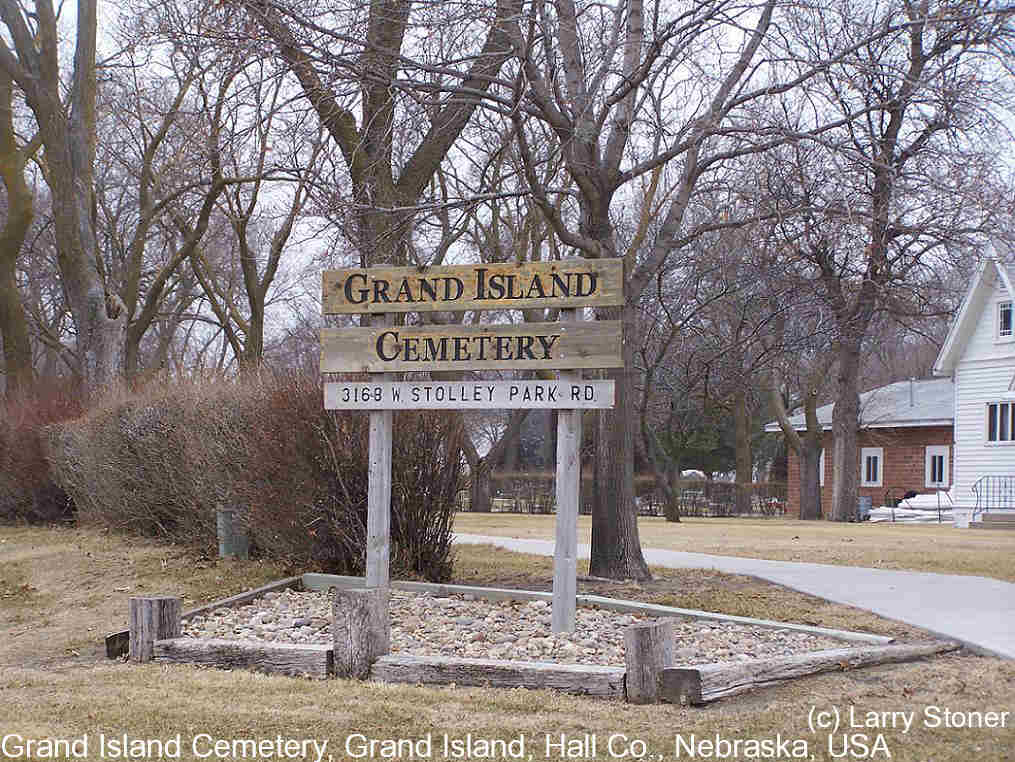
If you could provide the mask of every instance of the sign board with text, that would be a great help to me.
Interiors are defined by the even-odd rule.
[[[421,267],[380,267],[323,272],[322,313],[384,316],[366,326],[321,329],[321,372],[381,374],[363,381],[335,381],[324,384],[325,408],[370,410],[365,581],[367,588],[388,588],[390,581],[391,465],[394,409],[453,409],[544,408],[557,410],[556,518],[551,629],[553,633],[574,631],[577,594],[577,522],[579,501],[583,409],[614,408],[615,386],[612,380],[584,380],[581,370],[624,367],[622,321],[584,321],[583,307],[622,307],[624,303],[624,260],[572,258],[558,261]],[[395,313],[419,313],[541,309],[558,308],[560,321],[486,324],[393,325]],[[395,381],[396,373],[442,371],[513,371],[558,369],[558,380],[458,381]]]
[[[606,368],[623,366],[621,321],[575,322],[566,323],[536,323],[454,326],[377,326],[331,329],[322,329],[322,372],[365,372]]]
[[[590,306],[619,306],[623,304],[623,259],[603,259],[478,265],[457,265],[420,268],[414,267],[386,267],[324,271],[322,293],[324,314],[350,314],[543,308],[548,307],[575,308]]]
[[[537,381],[477,381],[455,382],[424,381],[414,382],[331,382],[324,385],[325,409],[368,409],[373,410],[406,409],[601,409],[614,407],[614,384],[613,380]]]

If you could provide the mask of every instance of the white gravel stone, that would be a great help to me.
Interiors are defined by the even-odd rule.
[[[624,662],[623,632],[628,626],[644,618],[579,606],[573,634],[551,634],[548,602],[488,601],[469,596],[440,597],[392,590],[390,600],[392,651],[416,655],[547,661],[622,666]],[[259,639],[287,643],[331,643],[331,594],[287,590],[270,593],[243,607],[215,609],[209,616],[196,616],[183,622],[183,636],[199,638]],[[688,664],[772,657],[843,646],[840,641],[795,631],[689,619],[674,619],[676,662]]]

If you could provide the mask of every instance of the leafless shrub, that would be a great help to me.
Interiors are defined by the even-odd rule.
[[[246,525],[254,553],[284,561],[294,568],[350,574],[363,573],[366,527],[368,423],[363,413],[324,411],[319,378],[294,374],[246,381],[186,384],[111,400],[71,424],[51,428],[48,454],[61,485],[75,498],[81,520],[212,550],[215,544],[215,511],[230,507]],[[451,523],[462,470],[455,417],[413,412],[396,416],[392,497],[392,572],[445,580],[451,572]]]
[[[6,402],[0,409],[0,522],[26,521],[30,523],[39,523],[68,520],[72,518],[74,506],[66,493],[54,480],[43,452],[41,433],[45,426],[81,415],[80,398],[68,388],[45,386],[35,390],[32,396]]]

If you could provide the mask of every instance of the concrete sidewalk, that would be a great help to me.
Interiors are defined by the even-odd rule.
[[[650,565],[672,568],[703,568],[753,576],[832,601],[853,606],[922,628],[942,637],[959,641],[971,651],[1015,660],[1015,584],[984,577],[952,575],[757,559],[643,548],[644,556]],[[455,533],[455,541],[464,544],[490,544],[510,550],[540,555],[553,555],[553,541]],[[580,558],[589,558],[589,545],[578,544]]]

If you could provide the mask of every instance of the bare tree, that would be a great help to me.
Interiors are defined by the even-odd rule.
[[[833,418],[834,462],[833,502],[827,518],[843,521],[855,514],[859,475],[856,458],[862,351],[878,311],[927,315],[928,294],[937,288],[951,258],[995,225],[998,186],[993,141],[1002,122],[997,118],[1012,82],[994,60],[1011,46],[1013,11],[1003,3],[956,4],[929,2],[896,2],[845,12],[826,9],[821,27],[810,27],[799,42],[812,55],[821,55],[827,46],[844,47],[850,51],[808,95],[785,129],[798,130],[795,120],[812,109],[833,110],[844,119],[836,130],[823,133],[820,141],[786,152],[778,195],[793,198],[791,205],[807,211],[780,224],[781,235],[812,280],[836,325],[834,348],[837,385]],[[875,43],[856,45],[857,40],[869,40],[877,30],[883,30]]]
[[[60,41],[55,10],[50,0],[36,0],[32,13],[13,0],[1,0],[0,17],[7,28],[10,44],[0,44],[0,66],[22,91],[35,119],[44,151],[46,178],[51,191],[53,217],[62,281],[74,319],[78,359],[85,388],[91,392],[121,379],[123,340],[127,314],[120,297],[108,288],[98,265],[100,260],[93,215],[96,132],[96,64],[97,0],[78,0],[73,69],[67,87],[60,73]]]
[[[285,124],[294,115],[285,111],[285,79],[276,72],[269,73],[263,60],[247,61],[237,75],[242,80],[240,102],[232,108],[222,129],[230,135],[221,152],[233,178],[247,177],[249,182],[230,181],[218,207],[232,234],[227,250],[236,255],[228,262],[207,256],[206,248],[196,247],[190,257],[191,267],[243,373],[259,371],[264,356],[266,311],[271,290],[317,174],[316,168],[325,144],[321,134],[309,134],[296,117],[294,126]],[[189,223],[181,217],[177,223],[185,230]],[[226,286],[238,282],[238,288]]]
[[[762,142],[739,149],[732,140],[744,131],[726,127],[727,121],[756,102],[796,86],[822,67],[801,66],[779,81],[773,71],[760,75],[756,60],[777,5],[767,1],[751,7],[719,1],[674,6],[631,0],[613,5],[534,2],[525,17],[511,24],[511,40],[518,63],[511,112],[531,194],[563,243],[589,258],[624,256],[628,260],[626,283],[627,308],[600,310],[600,318],[621,318],[626,336],[624,368],[609,373],[617,388],[615,410],[600,415],[590,574],[616,578],[645,578],[650,576],[641,551],[634,506],[634,441],[635,305],[669,256],[695,235],[685,224],[685,215],[699,181],[739,151],[763,150]],[[634,181],[653,175],[653,189],[670,164],[678,166],[666,192],[658,234],[650,244],[627,249],[619,242],[613,214],[629,199],[626,188]],[[577,189],[573,213],[557,202],[535,172],[540,158],[527,117],[534,117],[557,135],[565,167]],[[644,194],[643,215],[656,203],[654,193]],[[718,75],[706,75],[700,61],[711,60]],[[725,46],[724,55],[713,57],[712,51]]]
[[[147,333],[162,320],[177,327],[195,298],[192,290],[181,288],[186,282],[180,271],[202,239],[219,197],[229,185],[244,178],[223,177],[220,154],[221,125],[202,116],[202,100],[194,93],[211,84],[220,114],[242,57],[234,50],[206,52],[178,43],[160,59],[161,76],[147,64],[173,34],[164,28],[155,31],[130,25],[120,33],[128,41],[103,85],[99,118],[103,126],[103,138],[97,147],[103,160],[95,184],[97,220],[103,245],[102,259],[107,287],[119,295],[128,313],[123,356],[126,378],[136,378],[143,370],[142,349]],[[168,350],[171,334],[162,330],[152,365],[158,367],[163,350]],[[182,235],[172,220],[183,213],[189,220]]]
[[[301,83],[302,91],[342,155],[351,184],[351,210],[354,224],[349,230],[364,265],[405,262],[417,209],[433,178],[511,52],[503,25],[521,9],[520,0],[500,0],[483,20],[470,15],[459,19],[455,6],[438,4],[415,9],[407,0],[370,1],[355,12],[324,7],[319,22],[303,16],[294,8],[263,0],[248,0],[246,6]],[[416,37],[408,35],[410,13],[421,14],[416,23],[437,30],[465,22],[481,33],[466,36],[480,44],[454,50],[455,65],[446,58],[435,64],[428,63],[433,51],[417,50]],[[418,80],[402,79],[402,70],[421,75]]]

